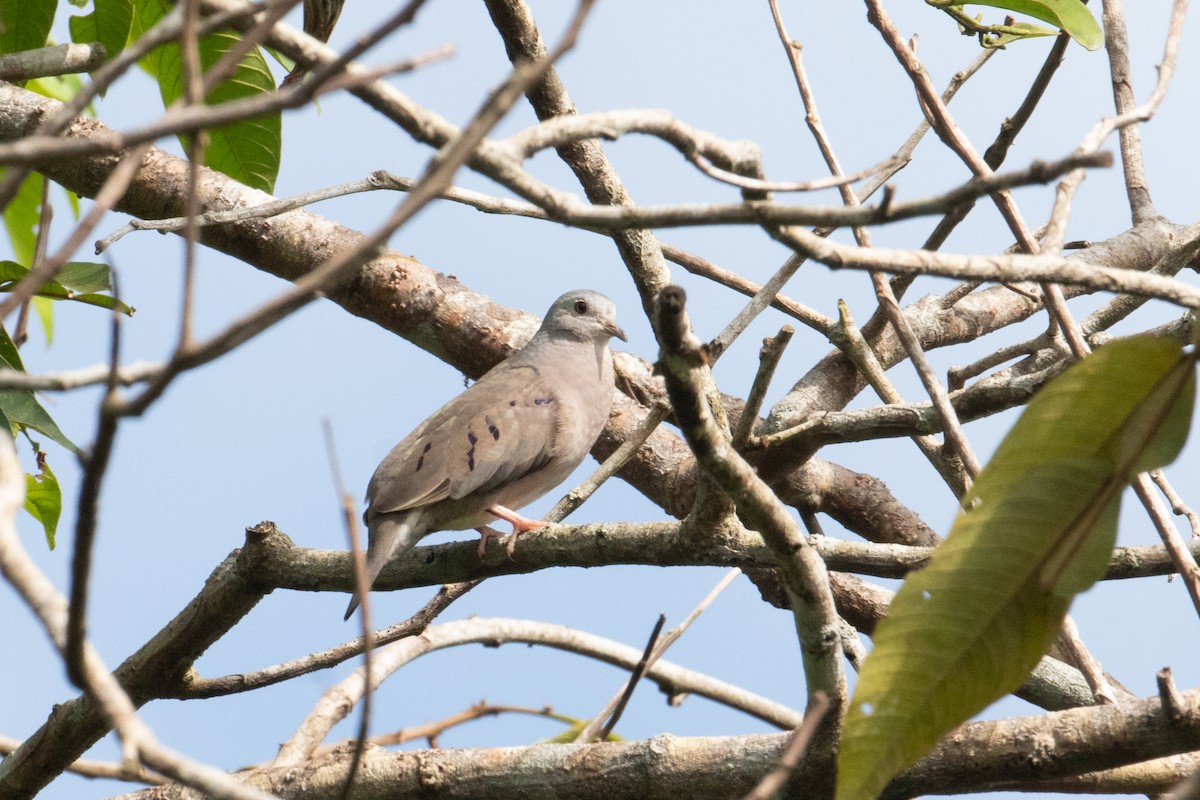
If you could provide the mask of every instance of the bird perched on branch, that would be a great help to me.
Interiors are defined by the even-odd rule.
[[[611,337],[627,340],[624,331],[617,325],[613,301],[594,291],[576,290],[564,294],[553,303],[538,330],[527,344],[433,414],[390,451],[377,468],[368,485],[364,518],[368,531],[367,569],[369,587],[390,560],[415,546],[420,538],[435,531],[477,529],[484,538],[497,535],[486,524],[500,518],[513,524],[513,536],[542,525],[516,512],[557,486],[582,462],[602,430],[611,409],[614,387],[612,356],[608,346]],[[356,595],[347,607],[347,620],[360,603]]]

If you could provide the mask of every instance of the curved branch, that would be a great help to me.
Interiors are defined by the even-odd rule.
[[[619,800],[648,797],[724,798],[742,796],[774,768],[787,745],[790,733],[724,737],[678,737],[666,734],[645,740],[576,745],[552,744],[484,749],[456,749],[390,752],[374,747],[366,752],[357,790],[372,796],[419,797],[451,784],[458,800],[492,800],[497,785],[584,800]],[[1160,794],[1189,768],[1189,761],[1139,776],[1121,767],[1200,748],[1200,694],[1199,690],[1181,695],[1183,716],[1170,720],[1157,698],[1135,701],[1120,708],[1109,706],[1074,709],[1038,716],[969,723],[954,732],[929,755],[892,782],[884,796],[890,798],[932,794],[1075,787],[1077,791]],[[344,779],[346,752],[337,751],[304,764],[258,770],[243,774],[248,784],[269,790],[288,800],[331,795]],[[178,800],[181,794],[166,788],[144,790],[129,796],[130,800]],[[1031,757],[1031,741],[1037,744],[1036,757]]]
[[[483,643],[491,646],[513,643],[541,645],[582,655],[628,670],[633,669],[643,657],[640,650],[597,636],[559,625],[526,620],[474,618],[431,626],[422,635],[380,647],[374,654],[371,690],[375,689],[394,672],[417,658],[443,649],[469,644]],[[722,681],[661,659],[649,668],[644,677],[656,683],[666,695],[696,694],[747,713],[777,727],[791,729],[802,721],[802,713]],[[335,724],[345,717],[367,689],[361,668],[326,690],[297,732],[282,746],[272,766],[302,763],[309,758]]]

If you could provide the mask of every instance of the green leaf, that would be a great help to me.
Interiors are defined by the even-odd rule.
[[[116,299],[110,295],[91,293],[80,294],[76,293],[64,299],[109,310],[116,310],[125,315],[131,317],[136,313],[136,309]],[[48,298],[52,295],[40,293],[37,298]]]
[[[269,192],[273,190],[281,156],[281,115],[276,113],[232,123],[210,131],[210,142],[205,154],[206,165],[252,187]],[[261,50],[256,47],[239,65],[232,77],[216,86],[205,101],[212,105],[267,93],[275,90],[275,83]],[[179,44],[169,43],[156,48],[141,61],[142,67],[158,81],[164,104],[168,106],[182,95],[182,58]],[[239,39],[232,33],[220,32],[201,37],[199,44],[202,69],[209,70]],[[162,17],[166,7],[164,0],[136,0],[132,36],[138,36]]]
[[[1086,6],[1079,0],[970,0],[969,5],[980,5],[998,8],[1025,14],[1062,29],[1088,50],[1098,50],[1103,44],[1103,33],[1101,27]]]
[[[70,190],[63,187],[63,191],[65,195],[72,212],[74,219],[78,220],[80,217],[80,203],[78,194]]]
[[[64,435],[57,425],[36,399],[32,391],[7,390],[0,392],[0,416],[7,420],[10,430],[30,428],[41,432],[72,452],[76,452],[78,448]],[[0,361],[8,368],[24,372],[25,369],[16,346],[4,327],[0,324]]]
[[[540,743],[555,744],[572,744],[577,742],[579,736],[590,723],[590,719],[577,719],[555,714],[552,718],[568,723],[570,725],[560,733],[552,737],[540,741]],[[611,731],[605,740],[611,742],[624,741],[623,737]]]
[[[69,20],[71,38],[74,43],[85,43],[97,41],[103,44],[110,59],[116,56],[125,46],[128,40],[133,20],[133,0],[95,0],[93,11],[89,14],[82,16],[72,16]]]
[[[72,452],[76,452],[78,448],[65,435],[36,399],[32,391],[12,390],[1,390],[0,395],[0,409],[13,425],[23,429],[28,428],[38,431]]]
[[[19,353],[18,349],[2,324],[0,324],[0,362],[2,362],[2,366],[22,372],[26,371]]]
[[[912,765],[946,733],[1022,683],[1056,636],[1074,595],[1092,585],[1105,571],[1114,540],[1121,492],[1134,473],[1168,463],[1176,457],[1186,437],[1195,397],[1195,353],[1184,353],[1178,343],[1165,338],[1137,337],[1108,344],[1066,371],[1036,395],[968,493],[950,534],[926,567],[909,576],[874,634],[875,647],[863,666],[846,719],[839,757],[838,800],[875,800],[893,776]]]
[[[53,301],[46,297],[35,296],[32,300],[34,309],[42,326],[47,345],[53,344],[54,335],[54,318],[53,314],[54,310]]]
[[[42,188],[44,179],[39,173],[31,172],[21,184],[14,199],[4,211],[4,221],[15,256],[20,263],[27,266],[31,264],[36,244],[37,229],[39,221]],[[1,170],[0,177],[5,173]]]
[[[35,296],[52,300],[67,300],[100,307],[111,310],[116,309],[131,317],[136,310],[110,296],[97,293],[111,289],[111,277],[107,265],[89,262],[68,262],[61,270],[57,279],[44,284],[36,291]],[[0,260],[0,292],[8,291],[28,273],[28,268],[9,260]]]
[[[44,453],[38,452],[38,460],[40,474],[36,476],[31,474],[26,475],[26,492],[25,509],[42,524],[50,550],[55,548],[56,541],[56,528],[62,511],[62,497],[61,488],[54,474],[46,462]]]
[[[994,48],[1002,48],[1012,42],[1032,38],[1054,36],[1058,34],[1057,30],[1026,22],[1015,22],[1011,24],[995,26],[995,32],[981,36],[981,42],[985,47]]]
[[[56,278],[56,282],[65,286],[76,292],[85,293],[91,292],[110,291],[112,287],[110,269],[107,264],[92,262],[67,262],[59,272]]]
[[[79,75],[72,74],[57,76],[47,76],[28,81],[25,88],[38,94],[66,103],[75,97],[82,87],[83,82]],[[93,107],[90,102],[86,108],[89,113],[93,112]]]
[[[0,0],[0,53],[11,53],[40,48],[46,45],[56,12],[57,0]]]
[[[268,47],[264,47],[265,51],[287,72],[291,72],[295,67],[296,62],[281,52],[273,48]]]

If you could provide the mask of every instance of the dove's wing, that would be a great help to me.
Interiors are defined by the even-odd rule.
[[[555,457],[561,409],[557,396],[535,366],[503,363],[442,408],[390,452],[377,469],[368,490],[368,499],[373,513],[386,513],[430,505],[445,500],[458,500],[473,494],[487,495],[550,464]]]

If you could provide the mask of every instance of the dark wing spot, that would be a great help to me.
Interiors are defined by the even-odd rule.
[[[485,421],[487,425],[489,433],[490,433],[495,441],[498,441],[500,437],[500,430],[490,417],[485,416]]]
[[[553,397],[546,397],[542,398],[534,398],[534,405],[540,405],[549,404],[553,402]]]
[[[475,467],[475,447],[478,440],[474,433],[468,430],[467,437],[470,447],[467,454],[468,467],[469,471],[473,471]]]
[[[433,446],[432,442],[427,442],[423,449],[421,454],[419,457],[414,471],[419,472],[423,467],[425,454],[429,453]]]
[[[509,402],[509,406],[511,407],[515,407],[517,405],[517,401],[515,400],[510,400]]]

